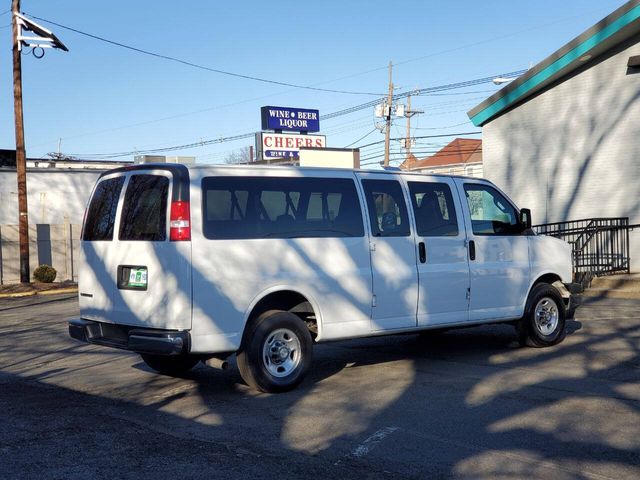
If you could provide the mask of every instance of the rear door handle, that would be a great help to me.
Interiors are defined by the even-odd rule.
[[[469,256],[470,260],[474,261],[476,259],[476,255],[475,242],[472,240],[470,240],[468,245],[469,247]]]
[[[426,261],[426,250],[425,243],[423,242],[419,242],[418,246],[419,248],[419,259],[421,263],[425,263]]]

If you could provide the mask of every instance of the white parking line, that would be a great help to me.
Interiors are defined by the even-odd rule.
[[[377,431],[366,439],[351,452],[350,456],[358,458],[362,457],[366,455],[386,437],[400,428],[397,427],[386,427]]]

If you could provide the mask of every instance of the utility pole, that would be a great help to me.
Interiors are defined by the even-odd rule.
[[[406,149],[407,159],[411,154],[411,146],[412,141],[411,136],[411,117],[417,114],[424,113],[423,111],[419,110],[411,110],[411,94],[407,98],[407,107],[405,113],[407,119],[406,128],[406,135],[404,148]]]
[[[68,51],[67,47],[50,31],[20,14],[20,0],[12,0],[12,23],[14,107],[16,146],[16,165],[18,194],[19,228],[20,272],[20,283],[29,283],[30,278],[29,257],[28,219],[26,173],[26,154],[24,134],[22,87],[21,51],[23,46],[31,48],[34,57],[43,58],[45,49],[52,48]],[[33,32],[34,36],[24,36],[23,31]],[[36,54],[37,50],[42,54]]]
[[[20,0],[12,0],[13,61],[14,107],[15,119],[16,157],[19,221],[20,279],[20,283],[29,283],[30,278],[29,257],[28,218],[26,176],[26,155],[24,137],[22,90],[21,54],[19,46],[18,20],[16,15],[20,10]]]
[[[411,111],[411,94],[407,98],[407,110],[406,133],[405,146],[407,158],[409,158],[411,154],[411,129],[410,122],[411,116],[407,113]]]
[[[386,122],[385,145],[384,167],[389,167],[390,147],[390,132],[392,111],[393,95],[393,91],[394,87],[392,81],[392,63],[390,60],[389,65],[389,87],[387,103],[385,107],[384,112],[386,115]]]

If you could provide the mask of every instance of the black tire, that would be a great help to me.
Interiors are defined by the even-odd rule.
[[[199,357],[184,355],[171,356],[163,355],[141,354],[143,361],[152,369],[163,374],[173,376],[182,374],[190,370],[200,361]]]
[[[313,347],[311,335],[305,323],[293,313],[276,310],[271,310],[262,314],[247,326],[240,349],[237,355],[237,362],[240,373],[244,381],[250,386],[262,392],[273,393],[288,391],[296,387],[303,379],[311,364]]]
[[[563,300],[557,289],[550,284],[542,283],[534,286],[529,295],[524,315],[516,325],[520,345],[534,347],[548,347],[559,343],[566,337],[566,312]]]

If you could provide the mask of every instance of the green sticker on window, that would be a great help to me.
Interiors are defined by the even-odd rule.
[[[128,285],[130,287],[147,287],[147,268],[132,268],[130,271]]]

